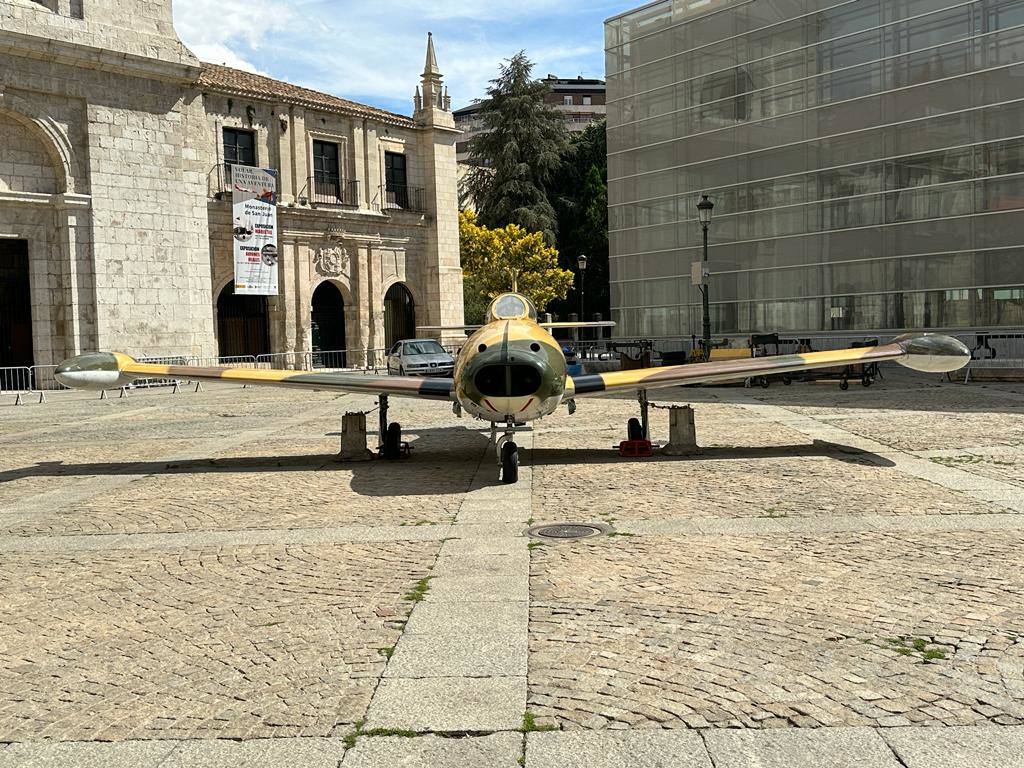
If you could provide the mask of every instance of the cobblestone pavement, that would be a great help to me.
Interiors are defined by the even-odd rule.
[[[342,411],[373,409],[373,398],[221,386],[199,393],[137,392],[124,401],[66,392],[43,404],[0,408],[0,765],[334,765],[515,765],[616,764],[740,765],[750,749],[790,767],[796,754],[864,754],[853,766],[1019,765],[1024,725],[1024,579],[1017,563],[1024,545],[1024,385],[965,386],[891,377],[868,389],[827,384],[660,391],[658,404],[694,403],[701,456],[624,461],[611,450],[637,406],[626,398],[586,399],[572,418],[562,410],[523,441],[523,483],[515,489],[495,488],[496,470],[483,433],[439,404],[395,400],[392,409],[413,443],[412,457],[400,463],[339,463],[335,456]],[[548,521],[607,522],[615,535],[578,542],[526,544],[525,526]],[[395,730],[495,734],[466,739],[394,738]],[[654,437],[664,439],[667,417],[654,410]],[[728,725],[769,741],[736,740]],[[561,733],[521,733],[551,726]]]

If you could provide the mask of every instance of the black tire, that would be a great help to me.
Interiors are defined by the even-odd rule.
[[[636,441],[644,439],[642,426],[640,420],[636,418],[630,418],[627,424],[627,436],[629,441]]]
[[[845,379],[841,379],[840,384],[840,389],[844,391],[849,389],[849,384],[848,380],[844,378]]]
[[[760,386],[763,388],[767,388],[770,386],[770,382],[768,378],[766,377],[760,377]]]
[[[501,480],[503,484],[511,484],[518,482],[518,470],[519,466],[518,447],[514,442],[509,441],[502,445],[501,456]]]
[[[872,383],[872,379],[870,375],[863,375],[861,382],[863,387],[870,387]]]
[[[394,460],[401,458],[402,442],[401,426],[398,422],[389,424],[384,437],[383,448],[383,455],[385,459]]]
[[[783,375],[782,377],[782,381],[785,386],[787,386],[791,385],[793,380],[791,376],[787,375]]]

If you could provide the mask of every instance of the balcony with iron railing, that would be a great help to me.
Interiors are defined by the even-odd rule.
[[[390,184],[380,186],[377,208],[384,212],[396,210],[403,210],[413,212],[422,212],[426,211],[425,200],[425,188]]]
[[[305,187],[298,196],[297,201],[299,205],[328,206],[359,207],[359,180],[334,179],[327,177],[319,177],[313,176],[308,179]]]

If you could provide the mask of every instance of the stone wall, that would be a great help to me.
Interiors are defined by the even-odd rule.
[[[7,191],[50,194],[58,193],[58,177],[50,159],[36,135],[22,122],[0,113],[0,147],[4,147],[0,158],[0,191]]]
[[[170,0],[6,0],[0,8],[0,235],[29,240],[36,363],[54,363],[69,355],[96,348],[121,351],[137,356],[215,356],[217,292],[231,279],[230,198],[224,189],[222,131],[226,125],[256,131],[258,164],[279,170],[281,296],[270,298],[270,341],[275,352],[305,352],[311,349],[311,296],[319,282],[331,280],[345,297],[347,347],[384,346],[384,294],[393,283],[401,281],[415,298],[418,324],[462,323],[462,282],[458,251],[456,172],[450,114],[438,108],[443,130],[427,121],[377,120],[343,112],[198,89],[199,63],[178,40],[171,25]],[[316,138],[340,144],[343,178],[358,181],[358,200],[351,206],[321,205],[311,200],[312,143]],[[407,158],[408,185],[425,189],[424,211],[389,210],[381,201],[385,151],[402,152]]]
[[[36,3],[6,5],[0,39],[0,68],[6,80],[0,100],[1,129],[10,133],[14,124],[29,125],[37,146],[29,151],[22,131],[14,152],[1,142],[0,161],[23,169],[48,157],[50,172],[42,169],[30,190],[17,172],[8,175],[7,189],[50,194],[49,199],[22,199],[4,212],[5,234],[30,240],[36,363],[53,363],[68,355],[94,348],[113,349],[135,355],[209,355],[214,353],[213,317],[210,307],[210,266],[206,209],[206,173],[192,139],[195,125],[206,124],[201,102],[192,85],[199,70],[194,59],[159,19],[163,13],[169,23],[169,3],[135,3],[117,8],[118,24],[135,24],[130,12],[137,11],[144,17],[137,33],[114,24],[113,5],[106,16],[86,3],[84,20],[62,16]],[[161,38],[159,45],[138,47],[150,34]],[[49,234],[37,222],[51,219]],[[132,51],[131,57],[115,55],[119,51]],[[99,52],[86,45],[100,44]]]

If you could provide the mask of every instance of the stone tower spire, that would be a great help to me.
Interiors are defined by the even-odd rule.
[[[450,99],[446,98],[446,92],[443,82],[443,77],[438,66],[435,51],[432,34],[428,32],[427,49],[424,69],[421,79],[421,98],[414,101],[415,110],[414,119],[422,124],[454,126],[450,108]]]
[[[459,135],[436,56],[432,34],[428,34],[425,64],[415,102],[414,120],[418,129],[415,134],[427,216],[433,218],[433,226],[427,227],[421,263],[429,288],[418,305],[423,307],[425,323],[442,326],[461,325],[464,321],[462,275],[460,264],[459,242],[456,140]],[[454,340],[454,334],[441,334],[442,342],[448,343]]]
[[[428,31],[428,38],[426,59],[424,73],[424,78],[431,74],[441,79],[441,73],[437,65],[436,57],[432,37],[432,33]]]

